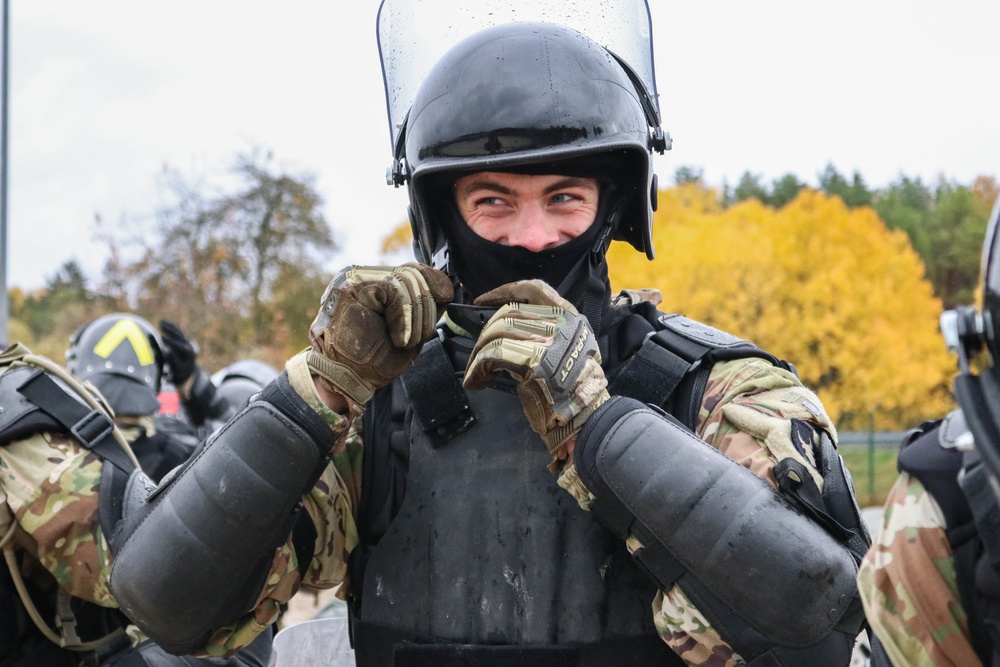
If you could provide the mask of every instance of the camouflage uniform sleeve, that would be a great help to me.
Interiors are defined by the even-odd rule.
[[[836,440],[835,429],[816,395],[804,387],[794,374],[776,367],[761,359],[751,358],[718,363],[714,366],[706,387],[696,430],[702,439],[776,488],[778,484],[772,470],[779,460],[790,457],[804,464],[822,489],[822,479],[816,468],[812,443],[818,429],[826,430]],[[676,584],[669,591],[659,591],[652,603],[654,622],[663,640],[689,665],[711,664],[720,667],[729,667],[746,663],[719,635]],[[585,510],[594,498],[580,481],[573,466],[568,466],[558,482],[575,497]],[[631,538],[627,543],[630,552],[642,545]]]
[[[301,577],[291,538],[277,550],[263,588],[253,609],[237,621],[216,630],[198,656],[229,656],[249,643],[277,619],[282,606],[301,589],[311,590],[332,588],[345,580],[347,556],[359,542],[353,514],[359,498],[362,444],[360,434],[345,418],[329,410],[315,394],[304,356],[300,354],[290,360],[286,366],[292,386],[320,416],[324,418],[335,431],[341,431],[331,461],[311,491],[302,497],[303,504],[316,528],[317,536],[311,561]]]
[[[98,505],[101,460],[70,437],[59,434],[41,433],[0,448],[0,487],[5,496],[8,519],[13,518],[20,526],[13,539],[30,558],[41,564],[71,596],[106,607],[117,607],[108,589],[111,556],[99,524]]]
[[[971,644],[966,615],[959,597],[957,579],[951,549],[946,536],[944,516],[938,504],[917,479],[903,472],[899,477],[886,500],[882,527],[859,570],[858,584],[867,619],[895,665],[964,666],[981,665]]]

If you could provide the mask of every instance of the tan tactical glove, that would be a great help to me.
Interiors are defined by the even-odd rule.
[[[549,285],[539,280],[527,280],[504,285],[480,296],[474,303],[485,306],[502,305],[482,331],[467,366],[464,386],[470,390],[488,386],[497,372],[505,371],[519,382],[518,393],[531,427],[540,434],[553,458],[552,470],[568,457],[567,445],[579,432],[590,415],[609,398],[596,339],[587,320]]]
[[[410,263],[399,267],[381,266],[351,266],[339,272],[324,291],[317,317],[311,325],[309,335],[313,349],[306,359],[310,369],[319,375],[330,390],[345,397],[351,403],[351,412],[358,412],[378,388],[387,384],[404,372],[418,355],[423,344],[434,336],[436,324],[444,307],[453,299],[453,285],[445,273],[424,265]]]

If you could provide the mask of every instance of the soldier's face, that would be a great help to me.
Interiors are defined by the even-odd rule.
[[[486,240],[508,246],[517,246],[535,252],[558,246],[580,235],[588,229],[595,220],[598,208],[599,188],[597,179],[554,175],[530,175],[495,172],[479,172],[459,178],[454,185],[458,208],[463,218],[473,232]]]

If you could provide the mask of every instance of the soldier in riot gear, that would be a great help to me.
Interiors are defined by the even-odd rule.
[[[0,353],[0,539],[5,562],[0,571],[0,615],[4,629],[0,643],[0,666],[47,667],[103,666],[110,667],[225,665],[232,667],[265,667],[270,650],[268,632],[224,662],[171,655],[144,637],[117,608],[107,586],[111,555],[104,539],[138,490],[153,484],[141,471],[123,432],[137,423],[125,419],[123,429],[116,426],[104,397],[93,388],[101,383],[124,411],[146,413],[155,404],[156,352],[150,331],[126,316],[113,321],[127,323],[116,330],[107,321],[94,323],[104,344],[88,345],[89,333],[81,332],[71,356],[73,363],[96,382],[84,384],[50,361],[34,355],[18,344]],[[121,391],[107,376],[120,373],[129,391]],[[106,377],[91,372],[99,365]],[[118,349],[127,344],[131,354]]]
[[[212,374],[211,378],[219,393],[226,401],[232,411],[242,408],[252,396],[262,389],[278,375],[278,371],[265,362],[250,358],[237,361]]]
[[[621,18],[598,21],[615,3],[538,2],[517,11],[518,21],[540,11],[539,22],[504,23],[505,4],[476,7],[499,23],[470,34],[408,83],[399,76],[419,70],[406,31],[431,3],[382,2],[380,40],[395,158],[389,180],[408,187],[418,265],[345,268],[328,285],[309,335],[311,344],[187,465],[114,532],[111,589],[126,613],[168,650],[223,654],[272,620],[295,587],[339,584],[351,607],[353,643],[359,665],[634,665],[663,664],[846,665],[863,618],[855,587],[856,566],[869,544],[848,477],[834,448],[835,430],[816,395],[802,386],[791,366],[739,338],[655,308],[660,296],[646,289],[611,295],[605,254],[611,239],[621,239],[652,258],[651,225],[656,189],[651,152],[666,149],[653,81],[647,8],[643,2],[620,2]],[[630,36],[624,42],[586,31],[614,25]],[[228,596],[211,607],[198,603],[207,590]],[[417,41],[438,45],[437,36],[420,34]]]
[[[68,371],[79,379],[89,382],[98,389],[114,412],[116,423],[125,435],[146,473],[155,481],[186,460],[197,444],[197,440],[170,429],[158,429],[160,423],[156,416],[160,406],[158,396],[164,376],[169,373],[175,382],[187,386],[192,375],[204,375],[195,362],[196,353],[177,328],[164,330],[171,333],[171,346],[167,347],[161,334],[145,319],[131,313],[115,313],[100,317],[79,327],[70,338],[70,346],[66,353]],[[176,352],[181,347],[177,339],[183,340],[192,353]],[[185,368],[186,375],[182,378],[177,368]],[[194,402],[190,399],[184,402],[185,407]]]
[[[253,359],[244,359],[233,363],[210,376],[197,362],[198,345],[189,339],[178,325],[167,320],[159,320],[168,377],[177,389],[181,410],[179,415],[158,414],[154,419],[159,430],[167,433],[179,440],[199,442],[235,415],[250,396],[259,391],[277,375],[277,371],[265,362]]]
[[[958,356],[959,373],[954,386],[958,407],[943,419],[926,422],[910,433],[904,442],[897,462],[901,474],[887,497],[882,528],[859,571],[859,587],[870,624],[886,653],[873,655],[872,665],[1000,665],[1000,508],[998,504],[1000,469],[1000,348],[996,325],[1000,322],[1000,198],[989,220],[982,255],[982,310],[966,306],[942,314],[942,332],[949,349]]]

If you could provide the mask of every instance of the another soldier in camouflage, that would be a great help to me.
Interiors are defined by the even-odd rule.
[[[846,666],[862,617],[853,577],[868,543],[846,476],[832,447],[836,432],[817,397],[801,385],[791,366],[731,335],[657,309],[659,294],[643,290],[612,297],[605,254],[613,237],[652,257],[651,224],[656,192],[651,152],[669,146],[659,124],[651,61],[624,64],[613,55],[629,51],[557,25],[521,23],[482,29],[447,53],[414,88],[399,80],[391,56],[412,73],[408,34],[379,35],[399,49],[383,49],[398,184],[408,184],[419,265],[345,268],[329,284],[310,332],[310,348],[289,361],[284,372],[116,533],[111,589],[127,614],[169,649],[223,655],[255,636],[299,587],[340,586],[351,607],[353,640],[359,665],[795,665]],[[385,2],[380,14],[396,17],[389,28],[407,30],[406,12],[428,4]],[[573,15],[582,4],[558,2],[546,8]],[[206,591],[219,592],[218,605],[200,603]]]
[[[995,323],[1000,321],[1000,198],[989,221],[984,247],[982,273],[983,312],[965,306],[944,314],[941,328],[949,348],[958,355],[960,373],[955,382],[955,395],[960,407],[942,420],[924,424],[905,441],[899,457],[900,474],[886,502],[882,529],[860,567],[858,582],[867,617],[891,664],[949,666],[1000,665],[1000,509],[997,502],[1000,471],[1000,347]],[[982,368],[978,376],[971,369]]]
[[[113,432],[106,403],[50,361],[32,356],[26,348],[15,344],[0,355],[0,531],[5,563],[0,569],[0,615],[4,630],[0,635],[0,664],[4,667],[116,666],[121,667],[203,665],[204,661],[170,655],[147,640],[120,612],[107,587],[112,557],[104,534],[103,513],[122,504],[122,496],[109,491],[108,468],[134,469],[138,462],[128,448],[126,435]],[[265,667],[269,653],[269,637],[267,633],[226,661],[210,664],[249,667]],[[143,336],[133,344],[149,346]],[[72,386],[82,400],[72,398]],[[70,426],[75,423],[81,429],[72,433]]]
[[[0,527],[8,561],[0,573],[0,614],[6,631],[0,644],[0,665],[157,664],[163,665],[200,664],[197,660],[169,656],[143,639],[136,627],[126,634],[127,618],[119,612],[106,584],[112,558],[102,531],[101,516],[113,503],[106,492],[101,502],[103,456],[100,448],[80,439],[89,435],[96,437],[110,424],[95,412],[71,431],[76,418],[63,413],[63,406],[81,407],[55,384],[37,396],[23,390],[25,349],[16,346],[7,352],[0,367]],[[185,460],[198,444],[156,431],[154,420],[165,352],[157,332],[146,320],[132,314],[118,313],[83,324],[74,334],[67,354],[68,366],[101,392],[100,398],[110,408],[122,439],[121,456],[128,446],[134,448],[139,466],[155,481]],[[264,635],[253,648],[232,659],[231,664],[263,664],[267,660],[268,639]],[[192,355],[189,374],[198,369]]]

